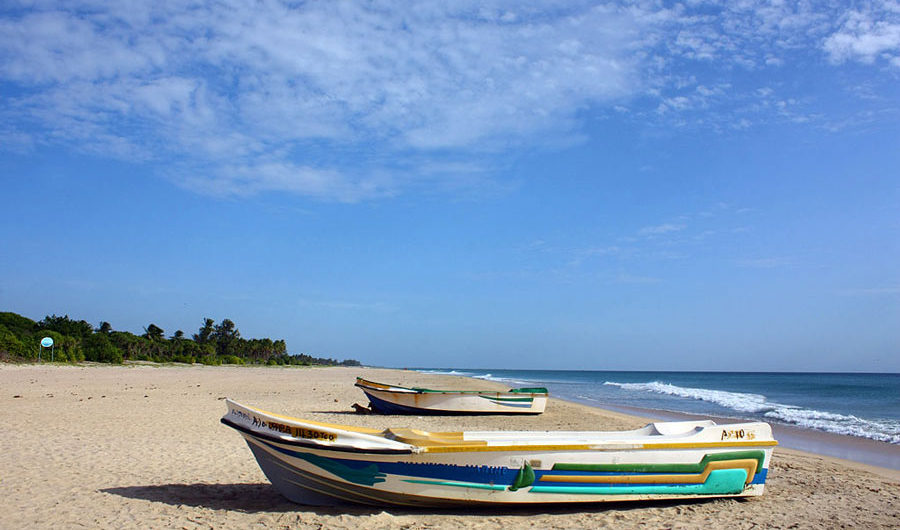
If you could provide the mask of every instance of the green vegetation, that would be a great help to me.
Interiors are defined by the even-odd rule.
[[[11,312],[0,312],[0,361],[29,361],[39,359],[50,360],[51,351],[45,348],[41,353],[40,340],[44,337],[51,337],[54,343],[53,352],[54,360],[60,362],[92,361],[118,364],[126,360],[161,362],[201,363],[210,365],[227,364],[308,365],[327,365],[360,366],[358,361],[314,357],[306,354],[288,354],[285,340],[257,339],[243,339],[233,320],[225,319],[218,324],[211,318],[206,318],[196,334],[190,339],[179,329],[168,340],[163,329],[151,322],[145,329],[143,335],[136,335],[126,331],[115,331],[108,322],[102,322],[95,330],[88,322],[55,315],[49,316],[38,322]]]

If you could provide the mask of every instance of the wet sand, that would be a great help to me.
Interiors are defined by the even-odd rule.
[[[196,366],[74,366],[0,365],[0,528],[386,528],[596,528],[604,526],[670,528],[720,527],[823,528],[900,528],[900,471],[871,467],[791,449],[777,448],[763,497],[682,502],[626,503],[479,511],[418,510],[353,506],[326,508],[297,505],[283,499],[265,479],[241,436],[218,422],[225,411],[224,397],[276,412],[321,421],[379,428],[405,426],[434,431],[485,430],[613,430],[634,428],[647,423],[648,419],[552,399],[544,415],[524,417],[408,417],[353,414],[352,403],[365,403],[364,394],[352,385],[356,376],[408,386],[468,388],[497,388],[496,383],[406,371],[363,368],[212,367]]]

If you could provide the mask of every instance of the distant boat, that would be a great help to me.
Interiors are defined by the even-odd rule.
[[[379,383],[357,378],[355,386],[361,388],[368,398],[373,410],[385,414],[440,414],[444,415],[457,414],[539,414],[544,412],[548,397],[547,388],[516,388],[504,392],[473,390],[437,390],[422,388],[411,388]]]
[[[408,428],[375,429],[327,424],[273,414],[226,400],[228,410],[221,422],[241,432],[266,477],[284,497],[301,504],[332,505],[346,502],[423,507],[542,504],[751,496],[762,495],[775,442],[768,423],[717,425],[712,421],[656,422],[637,430],[616,432],[426,432]]]

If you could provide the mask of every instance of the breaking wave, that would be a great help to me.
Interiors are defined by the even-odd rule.
[[[461,371],[453,369],[446,370],[436,369],[419,369],[415,371],[426,374],[443,375],[463,376],[468,377],[474,376],[472,372]]]
[[[870,420],[854,416],[812,409],[768,401],[764,395],[679,386],[657,381],[645,383],[623,383],[608,381],[604,385],[615,386],[629,391],[648,392],[697,400],[715,404],[752,417],[760,417],[806,428],[819,430],[838,434],[855,436],[900,445],[900,422],[892,420]]]

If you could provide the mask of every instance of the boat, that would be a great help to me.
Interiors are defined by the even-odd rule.
[[[368,396],[371,410],[384,414],[448,415],[461,414],[539,414],[544,412],[548,397],[547,388],[514,388],[504,392],[484,390],[438,390],[423,388],[411,388],[368,381],[358,377],[355,384]]]
[[[322,505],[360,504],[429,507],[516,505],[756,496],[762,495],[773,450],[777,444],[767,423],[760,422],[719,425],[712,421],[656,422],[637,430],[610,432],[502,431],[456,432],[430,432],[404,427],[383,430],[310,421],[267,412],[226,399],[228,411],[220,421],[241,433],[265,475],[281,495],[299,504]]]

